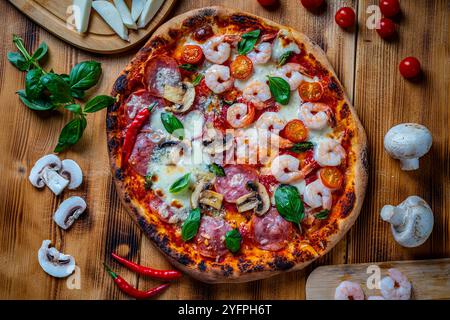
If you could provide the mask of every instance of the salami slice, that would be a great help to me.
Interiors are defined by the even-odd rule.
[[[277,251],[285,247],[292,231],[292,224],[287,221],[280,216],[276,208],[271,208],[269,212],[265,215],[261,217],[255,216],[252,218],[253,230],[254,241],[258,247],[264,250],[273,251]]]
[[[157,102],[161,105],[163,105],[163,100],[158,98],[151,95],[150,92],[145,89],[142,89],[135,92],[129,96],[125,103],[125,117],[127,121],[127,124],[131,123],[140,110],[151,105],[153,102]]]
[[[246,186],[248,181],[257,181],[257,175],[256,171],[252,168],[244,165],[231,165],[224,168],[225,173],[225,177],[220,177],[216,179],[215,187],[217,192],[224,195],[224,200],[231,203],[235,203],[238,198],[250,192]]]
[[[133,169],[139,174],[143,176],[147,175],[147,170],[151,154],[156,144],[152,140],[152,134],[150,133],[141,132],[138,135],[132,152],[129,159],[129,162]]]
[[[181,77],[177,62],[173,58],[163,55],[152,58],[146,65],[145,68],[145,78],[147,85],[148,91],[153,95],[159,97],[163,97],[164,91],[164,86],[167,85],[175,86],[180,83]]]
[[[216,259],[222,256],[228,252],[225,243],[225,237],[226,233],[232,229],[230,225],[226,221],[221,218],[214,218],[210,216],[202,216],[201,223],[198,232],[195,238],[195,243],[197,244],[197,248],[200,254],[204,256]]]

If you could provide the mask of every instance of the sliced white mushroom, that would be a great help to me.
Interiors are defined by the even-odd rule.
[[[128,33],[127,29],[123,23],[119,12],[113,4],[107,1],[101,0],[97,0],[92,3],[92,6],[97,12],[104,20],[119,36],[121,38],[126,41],[129,41]]]
[[[392,127],[386,134],[384,138],[384,147],[391,157],[400,160],[402,170],[415,170],[419,168],[419,158],[425,155],[430,150],[432,143],[432,137],[430,131],[425,126],[414,123],[404,123]]]
[[[37,160],[30,172],[29,176],[29,180],[33,186],[40,188],[44,187],[45,183],[42,177],[43,170],[47,168],[57,171],[59,171],[62,165],[61,161],[58,156],[53,154],[49,154],[44,156]]]
[[[60,171],[60,175],[69,180],[68,188],[72,190],[73,189],[75,189],[80,186],[83,180],[82,170],[81,169],[79,165],[73,160],[69,159],[66,159],[62,161],[62,167]]]
[[[141,14],[147,0],[132,0],[132,5],[131,14],[133,21],[135,21],[136,22]]]
[[[192,84],[187,82],[183,82],[180,86],[173,86],[167,85],[164,87],[164,91],[163,98],[175,104],[167,108],[170,111],[177,113],[182,113],[190,110],[194,103],[195,97],[195,88]]]
[[[57,225],[61,227],[62,229],[67,230],[80,216],[85,210],[87,206],[85,201],[80,197],[74,196],[69,198],[62,202],[55,213],[53,218]]]
[[[221,194],[211,190],[205,190],[200,194],[199,203],[201,204],[212,207],[218,210],[222,207],[223,200],[224,196]]]
[[[59,195],[69,184],[69,180],[63,177],[57,172],[54,170],[49,168],[45,168],[42,173],[42,178],[47,186],[55,195]]]
[[[382,208],[381,212],[381,216],[383,220],[391,224],[391,230],[395,240],[401,245],[405,247],[416,247],[424,243],[428,238],[432,232],[434,221],[433,213],[429,205],[421,198],[417,196],[410,196],[397,206],[387,205]]]
[[[257,182],[250,181],[247,183],[247,187],[251,192],[237,199],[236,203],[238,212],[243,212],[253,210],[256,214],[260,216],[266,213],[270,209],[271,203],[269,195],[266,190],[265,186]]]
[[[119,12],[123,22],[125,26],[131,29],[137,29],[137,26],[135,22],[132,18],[130,11],[124,0],[114,0],[114,3],[116,7]]]
[[[73,0],[73,13],[75,21],[75,27],[78,32],[82,33],[86,32],[88,27],[90,15],[92,4],[92,0]]]
[[[62,278],[66,277],[70,275],[74,272],[75,268],[75,260],[72,256],[61,253],[54,247],[50,247],[51,241],[49,240],[44,240],[38,252],[38,260],[40,265],[45,272],[53,277]]]
[[[143,8],[137,24],[139,29],[140,28],[144,28],[152,19],[156,14],[161,6],[164,2],[164,0],[147,0]]]

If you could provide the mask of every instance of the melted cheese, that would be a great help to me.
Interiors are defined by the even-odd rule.
[[[288,31],[284,30],[281,30],[278,35],[274,41],[272,51],[272,60],[278,62],[279,62],[280,59],[282,55],[289,51],[293,51],[294,53],[298,54],[302,51],[300,49],[293,39],[293,38],[292,34]]]

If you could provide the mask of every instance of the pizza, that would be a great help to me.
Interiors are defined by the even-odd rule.
[[[112,92],[117,101],[108,111],[106,124],[109,152],[113,178],[123,203],[143,231],[174,265],[193,277],[206,282],[243,282],[267,277],[283,272],[301,269],[330,250],[348,230],[358,216],[364,196],[367,178],[366,136],[355,112],[323,51],[303,34],[292,29],[253,15],[219,7],[209,7],[188,12],[172,19],[159,28],[115,81]]]

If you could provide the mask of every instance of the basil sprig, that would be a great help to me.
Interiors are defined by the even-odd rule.
[[[200,224],[200,222],[201,216],[199,207],[195,209],[191,210],[188,217],[184,222],[182,225],[182,231],[181,233],[183,241],[188,241],[194,238],[198,231]]]
[[[288,51],[284,53],[280,56],[278,66],[282,66],[287,63],[288,59],[296,52],[293,51]]]
[[[289,103],[290,95],[290,87],[288,82],[282,78],[278,77],[274,77],[268,76],[269,83],[269,87],[272,95],[277,102],[283,105],[287,105]]]
[[[193,72],[197,71],[198,67],[196,65],[190,64],[183,64],[179,65],[179,68],[184,69],[184,70]]]
[[[316,218],[320,220],[324,220],[328,218],[330,211],[327,209],[325,209],[321,211],[315,215],[313,216]]]
[[[194,79],[193,78],[192,84],[193,86],[197,86],[201,81],[203,79],[204,75],[199,73],[199,75],[198,73]]]
[[[237,47],[239,55],[244,55],[253,50],[254,47],[261,33],[261,30],[257,29],[252,31],[251,31],[242,35],[242,40],[238,43]]]
[[[290,149],[290,151],[297,153],[301,153],[306,151],[312,149],[314,146],[312,142],[301,142],[299,143],[295,143]]]
[[[213,163],[209,165],[208,166],[209,171],[213,173],[217,176],[220,177],[224,177],[226,175],[223,167],[215,163]]]
[[[188,187],[190,182],[190,178],[191,174],[189,173],[187,173],[177,180],[170,186],[169,191],[169,192],[174,193],[178,193],[182,191]]]
[[[173,134],[174,133],[181,141],[184,137],[184,127],[182,123],[177,117],[170,113],[163,113],[165,112],[161,113],[161,120],[164,127],[169,134]]]
[[[86,91],[96,85],[100,78],[102,72],[100,63],[93,61],[87,61],[81,62],[74,66],[69,74],[58,74],[51,70],[47,72],[39,65],[39,61],[43,59],[48,53],[48,46],[43,41],[33,54],[30,54],[25,47],[23,39],[14,34],[13,41],[19,52],[9,52],[7,56],[12,65],[13,65],[21,71],[26,71],[25,82],[25,89],[16,91],[20,100],[29,108],[36,111],[46,111],[56,109],[62,107],[74,114],[74,118],[65,125],[60,134],[57,145],[54,150],[56,153],[62,151],[78,142],[82,135],[87,125],[86,115],[110,106],[115,102],[114,98],[104,95],[97,96],[89,100],[84,108],[74,99],[82,99],[86,96]]]
[[[304,217],[304,206],[297,188],[291,185],[280,185],[275,192],[275,201],[276,207],[280,215],[286,220],[294,223],[299,226]]]
[[[233,253],[235,253],[239,251],[241,246],[242,237],[240,233],[237,229],[234,229],[227,232],[225,238],[225,243],[227,248]]]

